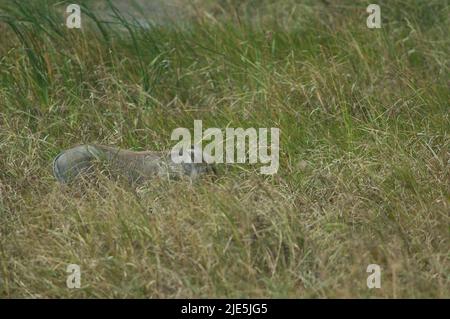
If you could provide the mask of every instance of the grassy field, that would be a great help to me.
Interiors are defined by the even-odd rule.
[[[14,1],[2,0],[0,9],[0,298],[99,297],[263,297],[314,298],[319,297],[450,298],[450,118],[450,10],[447,0],[377,0],[381,7],[382,29],[366,28],[368,1],[213,1],[195,0],[181,4],[182,18],[159,19],[157,23],[141,26],[112,4],[82,0],[82,30],[65,27],[65,1]],[[169,150],[174,144],[169,135],[177,127],[192,128],[194,119],[203,119],[203,127],[278,127],[280,131],[280,169],[273,177],[259,174],[259,165],[218,165],[218,179],[203,178],[195,183],[157,179],[137,187],[100,177],[97,183],[65,186],[55,181],[51,169],[52,159],[62,150],[76,144],[94,142],[136,150]],[[67,264],[78,264],[81,268],[81,289],[66,288]],[[381,265],[381,289],[368,289],[366,284],[368,264]]]

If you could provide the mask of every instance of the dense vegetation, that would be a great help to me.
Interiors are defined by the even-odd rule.
[[[450,71],[449,6],[446,0],[377,1],[381,5],[382,29],[367,29],[367,1],[193,1],[181,4],[181,17],[143,24],[141,19],[133,20],[112,2],[78,1],[82,7],[82,29],[68,29],[65,25],[65,2],[48,0],[20,1],[2,0],[0,10],[0,297],[445,297],[449,296],[450,137],[449,132]],[[202,119],[204,127],[278,127],[281,131],[279,172],[272,176],[260,175],[258,165],[219,165],[218,179],[205,178],[195,183],[157,179],[136,188],[123,182],[100,177],[95,184],[59,185],[51,174],[52,158],[62,150],[76,144],[94,142],[137,150],[167,150],[174,144],[169,135],[176,126],[192,128],[194,119]],[[367,289],[367,265],[378,264],[382,267],[382,289]],[[66,266],[73,263],[81,266],[81,289],[66,288]]]

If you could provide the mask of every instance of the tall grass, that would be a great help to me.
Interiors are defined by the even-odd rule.
[[[132,19],[112,1],[101,3],[79,1],[83,8],[81,30],[65,28],[66,2],[37,0],[33,1],[2,1],[0,5],[0,276],[0,297],[449,297],[450,140],[449,135],[449,5],[444,1],[378,1],[382,9],[382,29],[371,30],[366,27],[366,1],[220,1],[196,1],[184,6],[184,21],[168,19],[165,23]],[[171,148],[170,134],[175,127],[192,127],[194,118],[203,120],[204,127],[277,127],[281,129],[280,168],[276,176],[260,176],[257,165],[219,166],[219,179],[196,182],[155,180],[136,188],[104,178],[91,185],[60,186],[51,175],[51,161],[58,152],[75,144],[94,142],[138,150],[165,150]],[[82,266],[82,289],[66,288],[66,265],[73,263]],[[369,290],[366,285],[368,264],[379,264],[382,269],[382,288]]]

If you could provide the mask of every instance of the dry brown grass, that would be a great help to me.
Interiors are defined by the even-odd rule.
[[[122,31],[105,24],[105,37],[90,23],[80,32],[53,26],[39,14],[53,8],[17,12],[10,6],[1,7],[11,20],[0,22],[2,37],[0,59],[0,297],[317,297],[449,298],[449,218],[450,192],[449,83],[448,8],[439,1],[383,1],[383,29],[369,31],[365,26],[365,13],[357,14],[342,7],[333,8],[305,0],[299,5],[289,0],[268,6],[277,19],[263,13],[246,23],[245,1],[236,9],[243,14],[239,24],[235,11],[218,10],[216,21],[199,8],[190,29],[165,28],[145,29],[131,27],[136,43]],[[202,179],[196,182],[156,180],[136,187],[100,176],[97,182],[60,186],[51,175],[51,160],[62,149],[81,143],[96,142],[137,150],[166,150],[171,147],[170,134],[174,127],[192,127],[193,119],[202,119],[205,127],[279,127],[281,131],[280,171],[272,177],[261,176],[257,167],[247,165],[221,166],[218,180]],[[366,285],[368,263],[382,266],[382,288],[369,290]],[[72,263],[81,265],[81,289],[66,288],[66,266]],[[296,8],[296,19],[286,13],[285,7]]]

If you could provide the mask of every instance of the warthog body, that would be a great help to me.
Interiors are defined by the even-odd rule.
[[[95,164],[106,164],[108,171],[116,175],[123,176],[133,182],[145,180],[154,177],[180,178],[184,176],[188,176],[194,178],[201,174],[209,172],[214,170],[212,166],[205,163],[173,163],[170,152],[159,152],[151,151],[137,152],[101,145],[89,144],[87,145],[80,145],[64,151],[59,154],[53,161],[53,172],[58,181],[65,183],[70,181],[81,174],[91,172],[95,169]],[[192,159],[197,150],[190,150]]]

